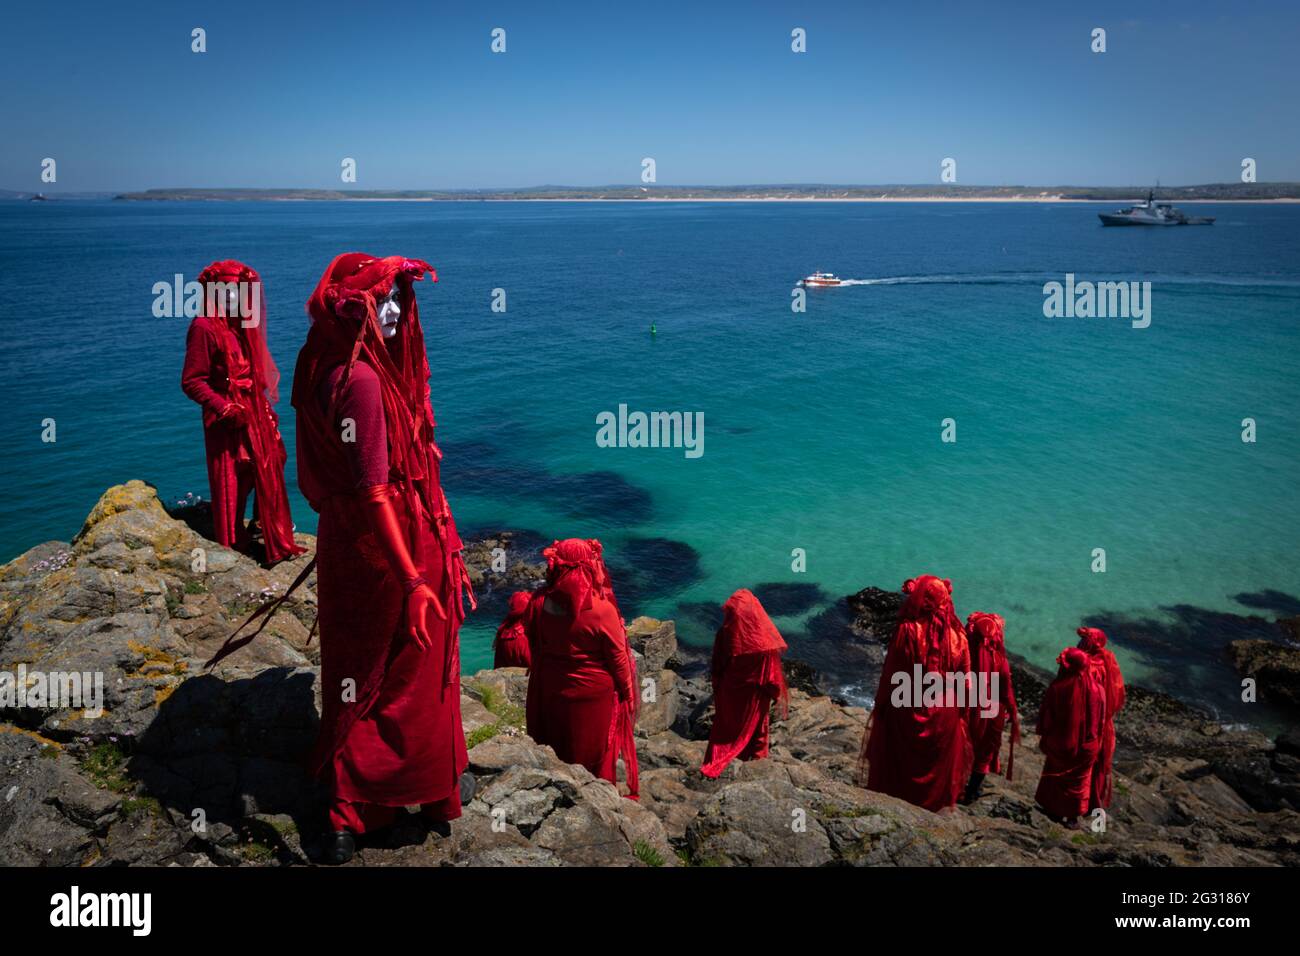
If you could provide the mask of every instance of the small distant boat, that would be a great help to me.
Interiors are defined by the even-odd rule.
[[[1149,190],[1148,196],[1146,201],[1110,214],[1098,214],[1102,224],[1106,226],[1161,226],[1184,225],[1209,225],[1214,223],[1215,217],[1203,217],[1189,216],[1167,202],[1158,202],[1154,200],[1153,191]]]
[[[48,197],[47,197],[42,193],[37,193],[30,197],[30,201],[48,201]]]
[[[824,272],[814,272],[813,274],[801,280],[800,284],[806,287],[823,287],[838,286],[842,284],[842,280],[833,274]]]

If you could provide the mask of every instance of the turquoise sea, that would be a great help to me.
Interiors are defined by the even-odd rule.
[[[688,641],[709,642],[712,612],[736,587],[768,584],[782,629],[849,694],[863,694],[818,616],[841,596],[929,571],[953,579],[958,611],[995,610],[1006,615],[1009,647],[1047,666],[1084,619],[1107,628],[1130,677],[1245,717],[1221,648],[1233,637],[1275,633],[1268,621],[1300,612],[1300,511],[1295,507],[1300,435],[1300,206],[1188,204],[1187,211],[1219,217],[1213,228],[1102,229],[1095,204],[917,203],[50,203],[0,203],[0,328],[0,561],[49,538],[69,539],[105,486],[140,476],[170,499],[207,492],[199,411],[178,389],[187,319],[154,319],[152,285],[225,257],[249,261],[265,278],[271,343],[282,372],[292,502],[298,527],[314,531],[315,518],[296,491],[288,384],[307,323],[303,303],[332,255],[348,249],[429,259],[441,281],[419,287],[448,493],[462,529],[527,528],[544,537],[599,536],[607,545],[625,612],[674,617]],[[1044,319],[1044,282],[1085,279],[1152,282],[1152,323],[1143,330],[1122,319]],[[596,447],[596,415],[619,408],[704,413],[705,454],[692,460],[679,449]],[[808,294],[806,313],[791,312],[794,281],[817,268],[866,282]],[[466,668],[490,662],[491,613],[472,619],[464,634]],[[44,418],[57,420],[57,443],[40,441]],[[1093,548],[1106,549],[1107,572],[1092,573]],[[1242,419],[1256,420],[1258,441],[1242,442]],[[945,418],[956,420],[956,443],[940,441]],[[806,572],[791,571],[794,548],[806,550]],[[506,290],[507,312],[490,309],[496,288]]]

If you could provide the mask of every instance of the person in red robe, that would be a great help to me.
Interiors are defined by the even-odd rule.
[[[776,627],[757,598],[748,589],[739,589],[724,603],[724,622],[715,635],[712,663],[715,714],[701,771],[704,776],[716,779],[733,759],[763,759],[768,755],[770,713],[773,702],[779,703],[783,716],[788,715],[788,693],[781,661],[787,646]]]
[[[463,598],[475,603],[461,554],[462,543],[440,482],[441,453],[434,440],[435,421],[430,402],[429,368],[413,285],[427,274],[436,282],[433,268],[421,260],[350,253],[334,259],[307,303],[312,325],[297,361],[292,400],[297,413],[298,484],[319,518],[317,553],[322,702],[321,726],[311,769],[331,787],[329,860],[346,863],[355,849],[355,836],[388,825],[400,807],[419,804],[434,829],[447,834],[447,823],[461,815],[463,774],[468,762],[460,709],[459,629],[465,615]]]
[[[1040,705],[1037,731],[1040,737],[1040,747],[1046,758],[1035,797],[1040,807],[1056,821],[1069,824],[1088,811],[1093,771],[1103,746],[1106,705],[1105,682],[1090,665],[1088,655],[1077,648],[1066,648],[1058,657],[1058,674],[1046,691]]]
[[[533,595],[529,591],[518,591],[512,594],[507,615],[497,630],[493,645],[494,651],[494,668],[511,667],[529,667],[532,658],[523,619]]]
[[[900,610],[897,631],[887,651],[871,717],[860,752],[858,778],[869,789],[889,794],[934,811],[953,806],[968,782],[973,758],[966,716],[970,659],[966,636],[951,599],[951,582],[929,574],[904,582],[905,600]]]
[[[1003,731],[1009,719],[1011,730],[1006,776],[1008,781],[1013,779],[1015,746],[1020,736],[1019,720],[1010,667],[1004,644],[1005,621],[1001,615],[982,612],[975,612],[968,616],[966,628],[974,687],[977,694],[968,711],[968,726],[973,752],[972,772],[962,802],[970,803],[978,799],[986,774],[1001,772],[1000,753]]]
[[[296,545],[284,478],[286,452],[273,407],[278,401],[279,373],[267,347],[265,306],[260,277],[251,267],[232,259],[211,263],[198,277],[204,291],[204,310],[190,324],[181,381],[182,391],[202,408],[215,540],[224,546],[248,554],[253,539],[243,519],[249,492],[255,492],[254,513],[260,526],[266,563],[271,565],[305,551]]]
[[[1078,648],[1088,654],[1090,665],[1104,682],[1106,689],[1106,718],[1102,749],[1093,770],[1089,810],[1109,807],[1112,799],[1113,783],[1112,763],[1116,745],[1114,719],[1126,702],[1126,691],[1121,671],[1114,654],[1106,647],[1108,637],[1101,629],[1081,627],[1076,630],[1079,637]]]
[[[548,564],[546,583],[534,594],[525,617],[525,627],[533,653],[526,704],[526,731],[538,743],[552,747],[561,760],[586,767],[594,775],[617,785],[616,766],[620,755],[624,761],[629,797],[638,798],[638,766],[633,734],[637,710],[637,680],[635,663],[602,554],[599,540],[569,539],[555,542],[543,552]]]

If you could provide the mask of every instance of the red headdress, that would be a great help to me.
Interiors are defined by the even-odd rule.
[[[747,589],[739,589],[724,603],[724,621],[715,639],[713,655],[714,685],[719,686],[723,667],[730,659],[741,655],[775,653],[779,655],[787,649],[787,644],[756,596]],[[784,715],[788,715],[788,689],[778,660],[775,669],[779,684],[778,701]]]
[[[1126,693],[1124,682],[1116,657],[1107,647],[1107,635],[1099,628],[1079,627],[1076,632],[1080,638],[1077,647],[1087,654],[1101,669],[1105,679],[1107,692],[1107,713],[1112,720],[1125,703]]]
[[[513,593],[510,599],[508,609],[507,620],[512,621],[521,617],[525,613],[532,598],[532,592],[521,590]]]
[[[421,496],[432,515],[441,512],[440,491],[435,488],[439,454],[433,442],[434,423],[428,401],[430,373],[412,284],[428,274],[436,281],[433,268],[427,263],[398,256],[379,258],[360,253],[348,253],[334,258],[306,304],[312,323],[296,369],[292,400],[305,441],[299,441],[299,484],[315,510],[336,490],[335,483],[348,473],[345,451],[333,425],[333,407],[357,360],[362,357],[378,376],[387,428],[390,466],[399,476],[406,492]],[[391,346],[384,340],[377,316],[377,300],[390,293],[395,282],[401,291],[401,314],[397,335]],[[320,385],[326,375],[341,364],[345,368],[330,399],[330,409],[322,413],[318,398]]]
[[[1004,637],[1005,620],[1002,616],[994,613],[982,612],[977,611],[970,614],[967,619],[966,626],[968,638],[972,644],[977,643],[1000,652],[1005,656]]]
[[[610,577],[602,557],[603,549],[599,539],[571,539],[556,541],[542,552],[547,564],[547,587],[564,595],[573,614],[577,614],[591,607],[593,596],[600,596],[617,606]]]
[[[254,378],[254,394],[267,396],[272,407],[278,402],[279,371],[271,356],[267,342],[267,330],[264,288],[258,273],[249,266],[236,260],[218,260],[204,268],[197,279],[204,289],[203,309],[205,317],[222,320],[216,323],[218,345],[226,351],[227,369],[236,367],[231,361],[230,344],[220,330],[224,328],[241,341]],[[234,284],[240,300],[239,315],[228,315],[224,298],[216,293],[216,284]]]
[[[507,614],[497,629],[493,643],[493,650],[499,652],[503,646],[503,642],[520,641],[527,649],[527,636],[525,626],[521,623],[529,608],[533,596],[532,592],[520,590],[513,593],[509,601]],[[522,654],[512,655],[509,659],[521,666],[529,666],[527,662],[529,655]],[[502,666],[499,662],[496,666]]]
[[[946,615],[953,612],[951,597],[952,583],[947,579],[941,579],[933,575],[923,575],[907,580],[902,584],[902,590],[907,596],[900,611],[900,620],[921,620],[937,614]]]
[[[1061,738],[1073,746],[1080,746],[1102,736],[1106,710],[1106,692],[1103,680],[1090,666],[1089,655],[1077,648],[1066,648],[1058,655],[1057,662],[1059,667],[1057,681],[1069,680],[1071,689],[1067,697],[1069,719],[1067,732]]]
[[[957,662],[944,660],[948,655],[948,635],[950,631],[964,635],[964,628],[955,611],[951,597],[952,583],[947,579],[941,579],[933,575],[922,575],[904,582],[901,590],[907,595],[899,613],[899,623],[911,621],[920,623],[924,630],[927,647],[940,653],[939,668],[946,671],[955,669]]]
[[[1102,630],[1097,628],[1079,627],[1076,632],[1080,639],[1078,647],[1089,653],[1094,653],[1107,645],[1107,636]]]

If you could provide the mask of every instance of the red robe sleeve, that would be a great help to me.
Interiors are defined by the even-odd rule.
[[[351,421],[353,441],[345,441],[344,445],[356,489],[360,490],[388,483],[389,473],[386,421],[383,406],[379,378],[372,368],[364,362],[357,362],[340,394],[335,412],[335,427],[342,428],[345,421]],[[329,399],[343,370],[341,366],[328,373],[321,385],[318,398],[327,409]]]
[[[186,351],[181,380],[182,391],[192,400],[201,405],[204,411],[204,424],[209,425],[221,415],[229,404],[229,400],[215,391],[209,381],[212,370],[212,355],[217,347],[211,330],[206,320],[201,318],[192,321],[187,334]]]
[[[619,700],[625,702],[635,698],[635,689],[633,685],[635,671],[623,626],[616,609],[609,602],[595,601],[592,611],[598,611],[592,622],[593,626],[599,629],[603,638],[602,647],[606,666],[613,677]]]

